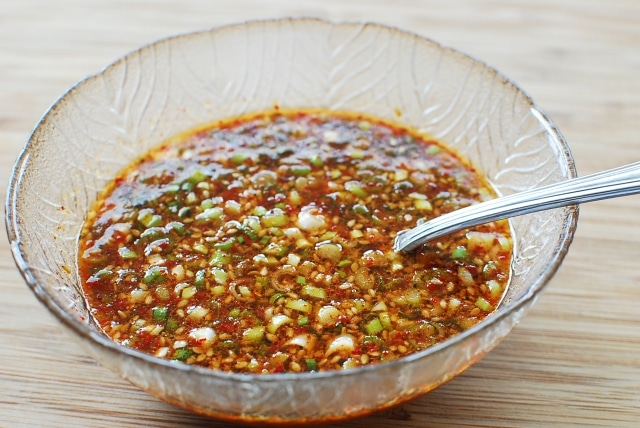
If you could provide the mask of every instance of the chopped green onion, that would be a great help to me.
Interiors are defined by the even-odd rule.
[[[130,249],[126,247],[122,247],[118,249],[119,255],[124,259],[133,259],[137,258],[137,253]]]
[[[420,305],[421,301],[421,297],[419,291],[415,289],[409,289],[402,294],[394,298],[393,301],[397,304],[401,306],[408,306],[406,305],[416,306]]]
[[[263,254],[258,254],[253,257],[253,261],[257,264],[261,263],[268,264],[269,264],[269,261],[267,256]]]
[[[211,290],[211,291],[215,296],[219,296],[224,295],[227,289],[224,286],[220,285],[215,285]]]
[[[358,204],[355,204],[353,207],[353,211],[358,214],[364,215],[368,216],[370,213],[369,209],[365,206],[367,205]]]
[[[257,327],[252,327],[248,329],[243,332],[243,340],[249,342],[257,342],[261,341],[264,337],[265,331],[265,326],[255,326]]]
[[[415,208],[422,211],[432,211],[433,207],[429,200],[415,199],[414,204]]]
[[[164,236],[166,233],[165,229],[161,227],[150,227],[140,234],[140,239],[146,240],[148,239],[150,240],[160,236]]]
[[[296,165],[292,166],[291,171],[295,176],[303,177],[308,175],[311,171],[311,167],[307,165]]]
[[[475,284],[475,281],[471,272],[467,268],[463,266],[459,266],[458,269],[458,277],[462,284],[466,286],[471,286]]]
[[[409,197],[416,200],[427,200],[427,196],[421,193],[416,192],[412,192],[408,194]]]
[[[279,259],[273,256],[269,255],[268,257],[267,255],[267,264],[274,265],[280,264],[279,263]]]
[[[101,279],[109,277],[113,275],[113,271],[111,269],[105,268],[99,270],[93,274],[91,278],[94,280]]]
[[[160,226],[162,223],[162,217],[154,213],[152,209],[144,209],[139,212],[137,219],[147,228]]]
[[[287,264],[288,264],[295,267],[299,265],[301,260],[300,256],[294,253],[290,253],[287,257]]]
[[[321,157],[318,155],[313,155],[309,160],[311,164],[312,165],[316,167],[320,167],[323,165],[323,161]]]
[[[176,350],[172,358],[176,360],[184,362],[190,358],[194,353],[192,350],[185,348],[181,348]]]
[[[175,221],[171,222],[166,225],[166,230],[169,231],[175,231],[178,235],[182,236],[185,232],[185,228],[183,223]]]
[[[489,261],[483,266],[482,273],[484,278],[489,278],[495,275],[498,270],[498,267],[495,261]]]
[[[275,334],[280,327],[293,321],[291,318],[283,314],[273,315],[266,328],[269,333]]]
[[[294,190],[292,190],[289,194],[289,198],[288,196],[289,201],[291,204],[296,206],[301,204],[302,200],[302,199],[298,191]]]
[[[497,234],[497,238],[502,250],[505,251],[510,251],[512,246],[511,241],[508,237],[501,234]]]
[[[213,208],[215,205],[212,199],[205,199],[200,203],[200,207],[204,210],[208,209],[209,208]]]
[[[348,153],[348,155],[353,159],[362,159],[366,156],[365,155],[364,151],[360,150],[353,150]]]
[[[194,192],[189,192],[186,197],[185,200],[186,203],[190,204],[194,204],[199,200]]]
[[[340,268],[348,267],[352,265],[354,263],[350,260],[348,259],[344,259],[339,262],[338,262],[337,266]]]
[[[263,251],[267,256],[282,257],[288,254],[289,248],[288,246],[282,245],[275,243],[270,243]]]
[[[223,213],[223,209],[219,207],[214,207],[212,208],[208,208],[206,209],[201,213],[196,216],[196,220],[214,220],[220,218]]]
[[[301,285],[307,284],[306,283],[306,278],[303,276],[299,276],[296,278],[296,282]]]
[[[175,214],[178,212],[180,205],[181,204],[177,201],[170,201],[172,202],[168,202],[167,207],[170,212]]]
[[[178,216],[181,218],[189,217],[191,214],[191,208],[189,207],[181,207],[178,212]]]
[[[199,289],[204,289],[206,285],[205,281],[206,275],[206,270],[202,269],[196,272],[194,281],[194,285]]]
[[[236,239],[232,237],[222,242],[217,243],[213,245],[214,248],[219,249],[225,251],[227,251],[231,249],[236,241]]]
[[[441,151],[440,147],[436,145],[430,145],[430,146],[426,148],[425,153],[429,155],[434,155],[440,153]]]
[[[266,214],[267,213],[267,209],[265,207],[261,206],[257,206],[253,208],[252,213],[252,214],[260,217]]]
[[[392,323],[391,318],[388,312],[383,312],[378,315],[382,326],[385,330],[392,330]]]
[[[288,300],[285,305],[286,308],[298,311],[306,314],[310,313],[312,309],[312,305],[308,302],[302,299],[296,299],[294,300]]]
[[[463,259],[467,258],[468,254],[466,247],[462,246],[458,246],[460,247],[457,247],[452,251],[451,256],[454,259]]]
[[[168,271],[166,267],[155,266],[151,266],[145,273],[143,278],[143,282],[148,284],[153,283],[160,283],[165,281]]]
[[[220,268],[213,268],[212,271],[214,279],[218,284],[222,285],[226,285],[227,283],[228,276],[226,271]]]
[[[203,181],[208,177],[205,173],[198,169],[197,170],[193,172],[189,178],[188,177],[187,181],[192,184],[197,184]]]
[[[262,229],[260,221],[261,220],[257,217],[253,216],[249,216],[244,220],[243,225],[247,226],[248,227],[252,230],[256,232],[258,232]]]
[[[492,233],[485,232],[469,231],[466,235],[468,242],[468,246],[472,251],[476,248],[480,248],[484,251],[490,250],[494,243],[496,239],[496,235]]]
[[[287,225],[289,221],[288,217],[282,209],[278,208],[274,208],[274,209],[264,213],[264,214],[261,220],[263,226],[268,228],[271,227],[281,227]]]
[[[241,204],[236,201],[232,200],[227,200],[225,203],[225,209],[231,213],[234,214],[239,214],[242,208]]]
[[[322,288],[314,286],[309,284],[304,284],[301,290],[301,294],[311,297],[320,299],[324,299],[328,296],[327,295],[326,291]]]
[[[246,235],[249,239],[253,241],[257,241],[259,238],[258,234],[252,229],[243,223],[242,225],[238,226],[238,229]]]
[[[237,165],[244,163],[244,161],[250,158],[250,156],[248,154],[244,153],[238,153],[234,155],[230,158],[230,160],[231,162]]]
[[[309,371],[316,371],[318,370],[318,366],[316,360],[314,359],[305,359],[305,363]]]
[[[354,302],[355,307],[358,312],[362,312],[363,310],[368,309],[367,307],[368,305],[366,301],[362,299],[355,299]]]
[[[197,292],[197,287],[193,286],[189,286],[191,287],[186,287],[181,290],[181,295],[180,295],[182,299],[188,299],[194,296]]]
[[[501,295],[502,291],[502,287],[497,281],[493,280],[490,280],[486,282],[486,284],[490,292],[492,298],[496,299]]]
[[[286,297],[286,294],[284,293],[276,293],[272,295],[269,300],[270,304],[274,305],[282,298]]]
[[[476,306],[482,310],[486,312],[491,311],[493,308],[491,304],[485,299],[482,297],[478,297],[478,298],[475,303]]]
[[[363,188],[360,182],[356,181],[349,181],[344,184],[345,189],[360,198],[364,198],[368,196],[368,193]]]
[[[166,320],[168,313],[168,308],[166,307],[155,307],[153,308],[152,309],[152,320],[157,321],[159,321]]]
[[[168,318],[165,324],[165,330],[170,331],[172,331],[178,328],[178,321],[174,318]]]
[[[169,184],[163,189],[165,193],[173,194],[178,192],[180,189],[180,185],[177,183],[172,183],[170,184]]]
[[[280,237],[284,236],[284,233],[281,228],[273,227],[272,227],[268,229],[268,233],[273,236],[276,237]]]
[[[354,229],[350,231],[350,234],[351,238],[356,239],[362,238],[364,235],[364,234],[361,230],[357,229]]]
[[[271,237],[269,236],[264,236],[260,239],[259,243],[262,245],[265,245],[269,243],[271,241]]]
[[[211,266],[218,267],[225,267],[230,262],[231,258],[227,253],[219,249],[216,249],[213,254],[209,261],[209,265]]]
[[[377,317],[372,319],[365,325],[365,329],[369,335],[376,335],[383,331],[383,327],[379,318]]]
[[[327,241],[333,239],[338,233],[334,231],[327,231],[320,236],[319,239],[320,242],[325,241]]]
[[[204,255],[208,254],[209,250],[209,248],[205,245],[200,243],[196,243],[192,245],[192,249],[197,252]]]

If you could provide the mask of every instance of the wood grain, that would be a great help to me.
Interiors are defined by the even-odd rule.
[[[295,0],[173,1],[23,0],[2,2],[0,12],[0,180],[7,184],[14,162],[34,125],[52,102],[75,81],[98,70],[122,54],[161,37],[249,19],[289,16],[315,16],[335,20],[364,20],[393,25],[425,35],[487,61],[519,83],[557,123],[571,145],[579,172],[585,174],[640,159],[640,3],[635,0],[541,0],[533,1],[479,0],[446,1],[438,0],[339,0],[305,1]],[[496,350],[456,379],[428,395],[391,412],[342,424],[346,427],[593,426],[638,426],[640,417],[640,195],[586,205],[581,210],[578,231],[567,259],[533,310]],[[96,364],[75,344],[25,286],[14,264],[5,238],[0,246],[0,426],[17,427],[231,426],[194,416],[154,399]]]

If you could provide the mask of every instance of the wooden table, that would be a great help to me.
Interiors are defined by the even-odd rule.
[[[570,143],[580,175],[640,160],[640,3],[636,0],[465,0],[461,1],[415,0],[230,1],[110,0],[4,0],[0,8],[0,175],[5,189],[14,162],[35,123],[57,96],[76,81],[140,45],[168,35],[249,19],[288,16],[314,16],[335,20],[367,20],[393,25],[420,33],[484,59],[523,86],[558,125]],[[586,205],[581,210],[578,230],[567,259],[533,310],[495,350],[468,371],[441,388],[394,411],[343,424],[348,427],[531,426],[639,426],[640,415],[640,195]],[[16,270],[5,238],[0,246],[0,426],[101,427],[148,426],[230,426],[197,417],[149,396],[94,362],[68,340],[67,334],[27,288]]]

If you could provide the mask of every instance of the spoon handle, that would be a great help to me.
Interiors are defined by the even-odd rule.
[[[568,180],[537,188],[476,204],[442,215],[410,229],[399,232],[395,239],[394,246],[394,251],[411,251],[428,241],[459,230],[485,223],[502,219],[554,208],[605,199],[640,193],[640,162],[635,162],[627,165],[578,178]]]

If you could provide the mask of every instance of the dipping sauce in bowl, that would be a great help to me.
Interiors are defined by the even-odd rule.
[[[131,53],[69,89],[40,120],[17,162],[8,191],[6,223],[15,261],[28,286],[93,359],[127,381],[161,400],[200,414],[230,421],[276,425],[334,422],[359,417],[412,400],[453,379],[493,349],[528,312],[562,262],[575,232],[578,208],[568,207],[517,217],[502,223],[437,240],[414,253],[397,255],[390,250],[395,232],[445,212],[493,196],[492,187],[503,196],[577,176],[569,147],[555,125],[515,83],[484,63],[416,34],[371,23],[333,23],[315,19],[284,19],[243,23],[160,40]]]
[[[485,179],[444,145],[413,130],[363,115],[324,111],[275,111],[226,121],[179,136],[151,151],[120,174],[110,185],[90,213],[80,243],[79,268],[91,312],[106,334],[120,344],[167,359],[238,373],[269,373],[338,370],[389,361],[427,348],[473,326],[490,314],[500,301],[509,281],[512,246],[508,221],[490,223],[429,244],[412,253],[395,253],[391,247],[396,233],[426,219],[496,196]]]

